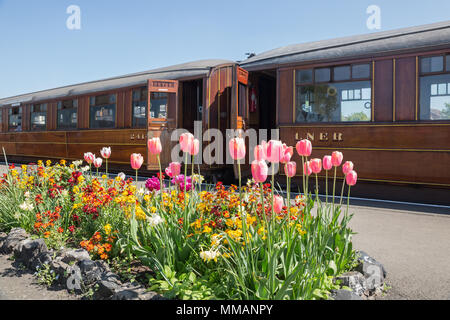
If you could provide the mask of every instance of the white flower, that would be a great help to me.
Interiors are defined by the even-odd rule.
[[[72,164],[76,167],[80,166],[83,162],[82,160],[75,160],[77,161],[73,161]]]
[[[220,253],[219,252],[210,250],[211,251],[204,251],[200,252],[200,258],[204,260],[204,261],[208,261],[213,260],[217,261],[217,259],[220,255]]]
[[[126,175],[122,172],[121,172],[117,175],[121,180],[125,180]]]
[[[22,214],[18,211],[14,213],[14,217],[17,221],[18,220],[21,218]]]
[[[61,194],[63,197],[67,197],[68,196],[68,192],[65,188],[62,192],[61,190]]]
[[[158,214],[154,214],[146,219],[148,220],[148,221],[150,225],[154,227],[155,226],[163,222],[163,219]]]
[[[81,170],[80,168],[81,172],[85,172],[89,170],[89,166],[84,166],[86,167],[82,167]]]
[[[26,191],[24,195],[27,200],[30,196],[31,195],[29,191],[27,191],[27,193]]]
[[[144,188],[140,188],[137,192],[137,193],[139,196],[143,196],[145,192]]]
[[[32,211],[34,209],[33,204],[25,201],[25,202],[20,205],[19,204],[19,208],[25,211]]]

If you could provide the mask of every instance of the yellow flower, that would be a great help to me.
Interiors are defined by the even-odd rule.
[[[46,163],[46,164],[47,167],[51,166],[51,162],[52,164],[51,160],[47,160]]]
[[[140,220],[144,220],[146,219],[146,215],[144,211],[142,210],[141,206],[137,206],[135,211],[136,219]]]
[[[112,228],[110,224],[108,224],[104,226],[104,230],[106,235],[109,235],[111,232]]]
[[[204,226],[203,233],[208,233],[212,232],[212,230],[209,226],[205,225]]]
[[[42,160],[38,160],[37,163],[38,166],[42,167],[43,165],[43,161]]]
[[[66,160],[62,159],[61,158],[60,163],[62,166],[66,166]]]

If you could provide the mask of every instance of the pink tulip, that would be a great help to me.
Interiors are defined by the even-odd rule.
[[[168,167],[166,167],[165,170],[166,175],[171,178],[173,177],[173,175],[171,169]]]
[[[198,154],[199,150],[199,140],[197,139],[193,139],[191,146],[189,150],[189,152],[192,157],[192,155],[194,156]]]
[[[285,172],[286,176],[290,177],[291,178],[295,176],[297,168],[296,163],[291,161],[292,162],[287,162],[285,165]]]
[[[324,170],[330,170],[332,167],[333,166],[332,161],[332,156],[326,155],[323,158],[323,166]]]
[[[173,177],[175,177],[179,175],[181,170],[181,164],[178,162],[171,162],[169,165],[169,167]]]
[[[268,167],[265,161],[263,160],[254,160],[251,165],[252,176],[257,183],[262,183],[266,181],[268,174]]]
[[[231,156],[234,160],[239,160],[244,158],[246,153],[246,149],[245,142],[243,138],[234,138],[230,140],[229,145],[229,149]]]
[[[276,214],[279,214],[282,210],[284,204],[283,202],[283,198],[281,196],[277,195],[275,195],[273,199],[273,209]]]
[[[189,152],[190,149],[194,139],[194,137],[191,133],[187,132],[181,135],[179,141],[181,148],[182,151],[185,152]]]
[[[331,157],[332,165],[336,167],[340,165],[341,165],[343,159],[343,155],[342,153],[338,151],[333,151]]]
[[[352,162],[350,161],[346,161],[342,167],[342,172],[343,170],[344,175],[347,175],[352,169],[353,171],[354,166]]]
[[[266,157],[269,162],[275,163],[279,163],[282,157],[283,146],[280,140],[270,140],[267,145],[266,156]]]
[[[159,155],[161,153],[162,149],[162,147],[161,142],[159,137],[153,137],[155,138],[148,139],[148,148],[151,154],[155,154]]]
[[[322,163],[321,159],[315,158],[311,160],[310,159],[310,164],[312,172],[316,174],[320,173],[320,172],[322,168]]]
[[[131,167],[135,170],[139,170],[143,163],[144,159],[142,155],[137,153],[133,153],[132,155],[131,153],[130,159]]]
[[[280,161],[282,163],[286,163],[290,161],[293,154],[293,147],[289,147],[285,145],[287,144],[283,144],[282,147],[282,149]]]
[[[254,156],[255,160],[261,161],[260,160],[266,160],[265,149],[263,145],[256,145],[254,149]]]
[[[306,161],[304,164],[303,170],[305,175],[309,176],[313,173],[312,172],[310,161]]]
[[[350,170],[346,175],[346,181],[349,186],[352,186],[356,184],[357,180],[357,174],[354,170]]]
[[[102,157],[105,159],[106,159],[110,158],[111,154],[111,148],[109,147],[103,147],[100,152]]]
[[[310,141],[306,139],[304,139],[299,141],[298,141],[296,145],[296,149],[299,155],[302,156],[310,156],[312,152],[312,145]]]
[[[84,159],[88,164],[92,164],[95,159],[95,155],[93,153],[89,152],[85,153],[84,154]]]
[[[102,163],[102,158],[98,157],[99,158],[95,158],[93,162],[94,166],[94,167],[98,168],[101,167]]]

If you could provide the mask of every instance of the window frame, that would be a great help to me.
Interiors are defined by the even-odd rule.
[[[147,85],[143,86],[134,88],[131,89],[131,127],[134,128],[140,129],[144,129],[148,127],[148,123],[149,113],[148,114],[149,108],[148,104],[149,98],[149,94],[148,86]],[[135,123],[134,118],[135,120],[134,111],[134,103],[137,102],[145,102],[145,125],[141,126],[139,126],[135,125]],[[134,94],[136,91],[140,91],[140,95],[139,100],[135,100],[134,98]],[[142,96],[142,92],[144,89],[147,94],[147,96],[143,101]]]
[[[56,130],[63,131],[73,130],[77,130],[78,129],[79,113],[79,100],[81,100],[77,97],[74,97],[70,99],[58,100],[56,103]],[[76,109],[77,119],[77,121],[75,127],[60,127],[59,124],[59,110],[60,112],[59,106],[60,102],[61,104],[65,101],[72,101],[72,104],[75,100],[76,102],[76,107],[68,108],[66,109]]]
[[[294,103],[294,112],[293,110],[294,117],[292,120],[293,124],[298,125],[339,124],[341,125],[362,124],[372,123],[374,121],[373,116],[373,99],[374,95],[373,84],[373,71],[372,66],[373,60],[366,60],[362,61],[348,61],[336,64],[316,65],[310,65],[298,67],[294,67]],[[321,122],[317,121],[311,122],[296,122],[296,118],[297,112],[296,113],[297,104],[298,88],[301,87],[318,85],[328,83],[362,82],[365,81],[369,81],[371,85],[371,95],[370,99],[371,103],[371,110],[370,119],[367,121],[339,121]],[[334,80],[334,67],[350,66],[350,79],[344,80]],[[365,78],[353,78],[353,65],[369,65],[369,77]],[[330,68],[330,82],[315,82],[315,69]],[[297,83],[297,72],[302,70],[312,70],[312,81],[307,83]]]
[[[24,107],[22,106],[11,106],[7,108],[8,112],[7,110],[8,123],[7,132],[22,132],[24,131],[23,126],[23,119]],[[22,116],[21,117],[20,122],[21,130],[19,131],[16,130],[18,126],[18,125],[14,127],[14,130],[11,130],[10,120],[13,108],[14,109],[18,109],[19,111],[18,115]]]
[[[118,103],[117,99],[118,95],[117,92],[105,92],[103,93],[99,93],[87,96],[88,100],[89,109],[88,116],[88,130],[102,130],[113,129],[117,128],[117,107]],[[91,98],[96,98],[101,96],[108,96],[108,102],[112,95],[113,97],[114,95],[114,125],[110,127],[97,128],[93,128],[92,126],[91,115],[91,108],[95,107],[108,106],[113,104],[111,103],[106,104],[92,105],[91,102]]]
[[[47,131],[48,129],[48,118],[49,103],[47,102],[37,102],[39,103],[34,103],[29,106],[29,126],[28,131],[34,132],[38,132]],[[33,110],[35,106],[42,106],[45,105],[45,120],[45,125],[39,129],[33,129],[32,124],[32,114],[37,112],[33,111]],[[44,113],[43,111],[41,111],[37,113]]]
[[[435,76],[444,75],[450,75],[450,69],[447,71],[447,57],[450,57],[450,51],[446,51],[438,53],[419,55],[416,56],[418,60],[417,67],[417,84],[416,88],[417,92],[417,107],[416,122],[427,123],[446,123],[450,122],[450,119],[435,119],[437,120],[429,119],[421,119],[422,110],[421,99],[422,101],[421,86],[421,82],[423,77]],[[428,58],[437,57],[442,55],[443,59],[443,71],[435,72],[422,72],[421,62],[423,58]],[[439,94],[432,96],[440,96]]]

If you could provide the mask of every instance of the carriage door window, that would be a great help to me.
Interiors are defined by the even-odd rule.
[[[147,87],[143,87],[133,91],[132,114],[133,122],[133,127],[140,128],[145,128],[147,125],[147,104],[148,94]]]
[[[115,128],[116,108],[116,94],[111,94],[109,95],[103,95],[92,97],[90,99],[90,128],[94,129],[103,128]]]
[[[46,128],[47,108],[47,104],[36,104],[31,106],[31,110],[30,121],[31,129],[32,131],[45,130]]]
[[[432,57],[425,57],[421,59],[420,70],[420,120],[450,120],[450,54],[445,56],[441,55]]]
[[[77,128],[77,118],[78,100],[66,100],[64,101],[59,101],[57,107],[57,129],[72,129]]]
[[[168,93],[164,92],[151,92],[150,101],[150,118],[162,119],[166,119],[167,117],[168,97]]]

